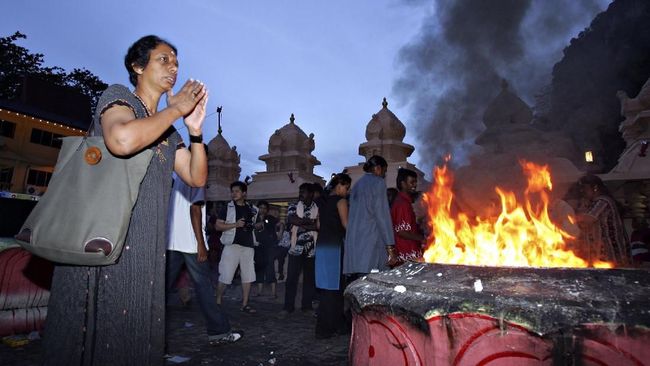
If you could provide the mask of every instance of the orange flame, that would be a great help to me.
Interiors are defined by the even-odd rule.
[[[439,263],[496,266],[551,267],[589,267],[589,263],[567,248],[566,240],[575,239],[556,226],[549,217],[549,193],[552,189],[551,175],[547,165],[541,166],[522,160],[521,165],[528,180],[528,186],[524,193],[524,205],[519,203],[514,193],[505,191],[498,187],[494,188],[500,199],[501,211],[497,218],[485,218],[477,217],[471,221],[467,214],[460,212],[453,216],[451,211],[454,195],[452,191],[453,177],[446,164],[435,169],[435,182],[430,192],[424,195],[432,228],[432,232],[428,239],[428,248],[424,254],[425,261]],[[590,264],[600,268],[611,268],[612,264],[604,261]]]

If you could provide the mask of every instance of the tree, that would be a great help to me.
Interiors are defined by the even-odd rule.
[[[99,97],[108,85],[85,68],[76,68],[67,74],[64,69],[58,66],[50,67],[43,66],[44,60],[44,55],[40,53],[32,53],[27,49],[16,44],[18,40],[28,38],[24,34],[17,32],[7,37],[0,37],[0,99],[15,99],[20,96],[23,80],[26,75],[32,75],[56,85],[70,87],[90,98],[93,106],[97,103]]]

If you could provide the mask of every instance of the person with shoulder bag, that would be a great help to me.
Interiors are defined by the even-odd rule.
[[[203,83],[191,79],[184,83],[177,93],[172,92],[178,73],[177,49],[168,42],[156,36],[146,36],[135,42],[128,50],[124,63],[135,90],[131,91],[123,85],[112,85],[102,94],[96,107],[92,135],[103,137],[106,150],[87,150],[87,163],[99,166],[109,155],[128,160],[144,151],[151,152],[144,177],[138,185],[137,200],[132,208],[123,247],[113,265],[57,265],[54,272],[43,341],[43,365],[162,365],[165,345],[165,237],[172,176],[173,171],[190,187],[202,187],[207,181],[207,158],[202,143],[202,129],[208,98],[208,91]],[[112,207],[81,206],[89,228]],[[190,135],[189,149],[173,126],[174,121],[182,117]],[[105,252],[114,249],[97,239],[96,246],[90,245],[87,250]],[[167,94],[167,107],[158,111],[159,101],[163,94]],[[97,195],[106,194],[94,186]],[[129,195],[131,191],[123,191],[122,195]]]

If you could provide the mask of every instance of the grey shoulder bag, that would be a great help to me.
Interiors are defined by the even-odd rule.
[[[110,153],[106,147],[102,136],[84,136],[82,137],[65,137],[47,190],[36,205],[19,232],[15,237],[24,248],[34,254],[54,262],[66,264],[97,266],[114,264],[120,257],[127,233],[132,211],[138,197],[140,185],[146,173],[153,154],[150,148],[128,157],[117,157]],[[132,98],[128,89],[120,86],[113,86],[109,88]],[[101,116],[98,111],[88,132],[90,132]]]
[[[83,137],[65,137],[53,174],[46,192],[41,198],[27,219],[16,238],[23,247],[34,254],[54,262],[78,265],[107,265],[115,263],[120,256],[128,228],[132,210],[138,196],[139,188],[153,154],[152,150],[146,149],[136,155],[126,158],[116,157],[107,150],[102,136],[87,136]]]

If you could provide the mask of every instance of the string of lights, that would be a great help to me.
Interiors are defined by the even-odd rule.
[[[35,117],[17,112],[12,111],[4,109],[0,109],[0,113],[4,112],[10,115],[13,114],[19,117],[36,121],[49,125],[69,130],[80,133],[85,133],[85,131],[71,127],[58,123],[45,120]]]

